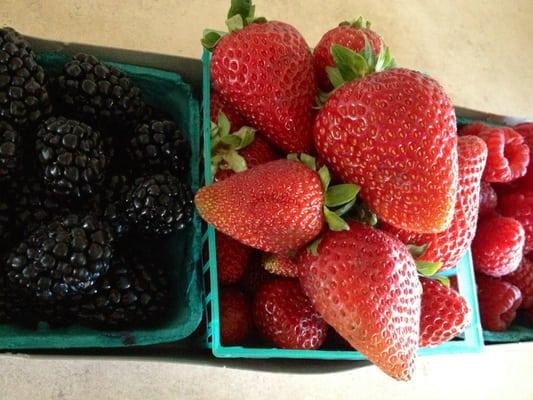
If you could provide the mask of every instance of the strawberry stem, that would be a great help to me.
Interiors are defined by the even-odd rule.
[[[357,19],[350,21],[344,21],[339,24],[339,26],[349,26],[358,29],[364,28],[368,29],[371,27],[371,23],[363,17],[360,15]]]
[[[407,244],[407,247],[412,257],[416,259],[423,255],[426,251],[428,247],[428,243],[421,245],[420,246],[412,244]]]
[[[436,262],[417,260],[415,261],[419,274],[420,274],[425,277],[431,277],[435,275],[441,268],[442,266],[442,262]]]

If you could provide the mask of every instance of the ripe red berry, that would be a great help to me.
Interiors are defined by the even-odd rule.
[[[483,179],[488,182],[509,182],[525,175],[529,162],[529,148],[524,142],[524,138],[517,132],[511,128],[493,128],[482,131],[478,136],[482,138],[487,144],[488,150],[488,155],[487,164],[484,172]]]
[[[524,253],[533,250],[533,186],[530,190],[525,189],[519,190],[502,195],[499,200],[499,204],[498,208],[502,215],[514,218],[522,224],[525,232],[525,238]]]
[[[232,106],[225,102],[221,95],[212,88],[210,96],[210,119],[214,122],[218,121],[218,116],[220,112],[224,113],[228,119],[230,123],[230,128],[232,132],[239,130],[242,126],[246,125],[244,118],[240,114],[234,110]]]
[[[255,324],[260,334],[268,341],[281,348],[298,349],[319,349],[327,337],[328,325],[313,308],[310,301],[304,294],[297,280],[280,278],[265,283],[257,290],[254,302],[253,315]]]
[[[490,128],[489,126],[483,123],[476,122],[478,123],[472,123],[467,125],[463,127],[458,131],[458,135],[461,136],[467,136],[471,135],[476,136],[483,131]]]
[[[472,252],[475,270],[484,274],[496,277],[500,277],[515,271],[518,267],[521,261],[525,238],[524,229],[518,221],[512,218],[498,216],[494,216],[483,219],[479,222],[475,238],[472,243]]]
[[[298,267],[296,260],[292,257],[280,255],[272,254],[264,254],[261,262],[264,269],[272,274],[273,274],[285,277],[297,277]]]
[[[476,277],[480,315],[483,328],[492,331],[505,331],[515,319],[517,310],[520,305],[522,298],[520,291],[516,286],[502,280],[478,274]]]
[[[246,246],[224,234],[220,232],[216,232],[217,271],[219,283],[223,285],[231,284],[239,282],[243,276],[245,272],[253,251],[250,247]]]
[[[252,329],[252,318],[250,302],[248,298],[238,289],[234,287],[224,287],[220,289],[219,301],[220,313],[220,321],[221,343],[228,346],[242,344],[248,337]]]

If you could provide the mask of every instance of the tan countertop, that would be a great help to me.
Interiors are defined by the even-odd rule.
[[[155,360],[43,356],[22,357],[0,354],[0,399],[152,399],[324,399],[465,399],[533,399],[533,343],[492,346],[482,354],[445,356],[422,358],[412,383],[396,383],[375,368],[359,363],[324,363],[279,361],[252,361],[212,360],[176,353],[175,358]],[[364,0],[322,1],[318,0],[256,0],[259,13],[270,18],[292,22],[306,37],[310,45],[314,45],[325,30],[342,20],[361,14],[370,19],[392,49],[400,64],[426,71],[442,82],[457,105],[500,114],[533,117],[533,22],[533,1],[462,0],[432,1],[392,0],[386,1]],[[196,57],[201,54],[199,40],[203,27],[223,28],[223,20],[229,1],[223,0],[85,0],[0,0],[0,25],[10,25],[24,33],[49,39]]]
[[[533,0],[379,0],[344,0],[340,1],[306,0],[256,0],[258,14],[292,23],[301,31],[311,46],[315,45],[323,33],[343,20],[362,15],[369,19],[391,48],[400,65],[423,70],[440,80],[458,106],[511,116],[533,117]],[[99,45],[197,57],[202,53],[199,42],[203,28],[208,27],[223,29],[229,0],[40,0],[1,0],[0,24],[10,25],[27,34],[55,40],[91,43]]]

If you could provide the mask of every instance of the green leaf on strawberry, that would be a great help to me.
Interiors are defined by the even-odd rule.
[[[435,275],[440,269],[442,267],[442,263],[440,262],[434,262],[428,261],[416,260],[417,269],[419,273],[420,274],[426,277],[431,277]]]

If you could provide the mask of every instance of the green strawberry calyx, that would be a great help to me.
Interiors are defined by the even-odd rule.
[[[255,129],[247,126],[243,126],[238,130],[232,133],[230,122],[225,114],[220,111],[217,122],[211,122],[211,144],[212,148],[211,167],[213,176],[220,169],[230,169],[236,172],[241,172],[247,169],[246,160],[239,153],[240,150],[250,145],[255,140]]]
[[[415,260],[416,266],[417,266],[417,270],[420,276],[431,279],[435,279],[439,281],[446,286],[449,286],[450,284],[449,278],[445,276],[437,273],[442,267],[442,262],[433,262],[429,261]]]
[[[252,4],[251,0],[231,0],[231,5],[227,15],[226,24],[229,33],[236,32],[251,24],[258,23],[264,23],[268,21],[263,17],[255,17],[255,5]],[[227,33],[220,31],[209,29],[205,29],[201,40],[202,46],[211,52],[219,42]]]
[[[323,207],[324,217],[330,230],[335,231],[349,230],[349,225],[342,217],[351,210],[351,208],[355,205],[360,186],[353,184],[346,184],[346,183],[330,186],[331,180],[331,176],[327,167],[322,165],[317,171],[316,158],[304,153],[300,154],[291,153],[287,157],[287,159],[300,162],[319,174],[324,192],[324,209]]]
[[[366,20],[364,17],[360,16],[358,18],[351,21],[344,21],[339,24],[339,26],[348,26],[357,29],[361,29],[363,28],[370,29],[371,25],[370,21]]]

